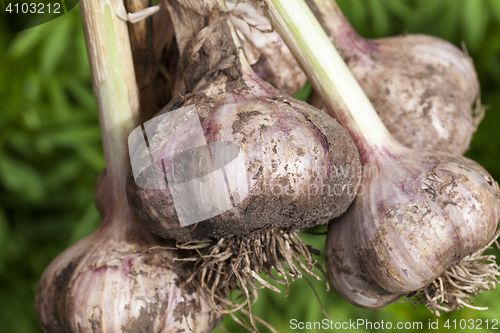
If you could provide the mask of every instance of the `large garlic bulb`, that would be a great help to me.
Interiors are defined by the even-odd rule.
[[[368,159],[365,168],[370,172],[362,179],[360,193],[346,213],[332,222],[329,228],[325,251],[328,276],[334,287],[345,299],[355,305],[367,308],[377,308],[385,306],[410,293],[433,287],[431,283],[442,275],[448,269],[487,245],[495,233],[500,215],[500,197],[498,185],[484,169],[476,163],[463,157],[445,154],[417,153],[404,149],[392,149],[374,152]],[[479,278],[471,272],[464,272],[456,283],[472,291],[489,285],[488,277]],[[486,270],[482,272],[494,278],[496,270]],[[446,292],[454,292],[448,288]]]
[[[188,232],[192,227],[190,221],[182,225],[181,211],[189,211],[187,196],[197,202],[210,203],[214,210],[221,206],[220,213],[200,223],[186,237],[201,240],[236,235],[243,235],[262,228],[296,229],[326,222],[345,211],[355,195],[358,183],[357,175],[360,169],[357,151],[350,137],[333,119],[305,104],[279,94],[268,84],[246,77],[246,82],[252,90],[247,94],[227,93],[200,122],[207,143],[232,143],[240,148],[234,163],[225,167],[232,201],[225,205],[215,202],[218,197],[222,201],[226,185],[215,180],[208,184],[208,188],[193,183],[192,195],[185,194],[186,199],[173,202],[176,197],[181,198],[183,185],[173,181],[166,186],[143,188],[137,185],[137,180],[129,177],[129,201],[137,216],[156,233],[167,238],[176,238]],[[168,142],[154,139],[168,133],[169,122],[157,127],[152,137],[150,151],[157,161],[165,160],[175,150],[179,151],[182,141],[175,146],[175,140],[186,140],[186,136],[170,137]],[[192,158],[189,173],[197,173],[194,167],[209,170],[199,177],[217,171],[217,166],[203,164],[206,158],[199,156]],[[165,183],[165,174],[152,170],[143,174],[151,182]]]
[[[131,140],[132,171],[129,177],[127,189],[130,206],[141,221],[157,234],[166,238],[193,240],[217,239],[237,235],[246,235],[254,231],[276,228],[295,230],[325,223],[344,212],[352,201],[356,193],[360,168],[358,151],[348,133],[333,119],[319,110],[283,94],[255,75],[234,40],[236,36],[231,24],[219,18],[220,13],[201,8],[197,12],[177,1],[169,1],[171,15],[177,29],[176,34],[181,52],[180,77],[177,81],[177,97],[164,110],[144,126],[148,142],[145,146],[142,129],[137,129],[139,140]],[[225,151],[209,146],[225,143],[234,147],[235,153],[228,164],[219,162],[226,159]],[[138,162],[152,166],[133,169]],[[208,37],[202,31],[214,29]]]
[[[45,271],[39,282],[35,298],[37,316],[45,332],[49,333],[112,332],[175,332],[179,331],[202,332],[210,332],[221,322],[223,315],[213,308],[206,292],[194,283],[185,283],[192,271],[173,260],[181,254],[178,250],[169,250],[163,249],[171,244],[165,243],[138,226],[132,219],[132,214],[127,207],[123,207],[120,214],[108,215],[96,231],[67,249],[56,258]]]
[[[447,41],[432,36],[420,35],[406,35],[370,40],[365,39],[357,34],[343,15],[334,0],[308,0],[309,5],[360,85],[389,131],[399,142],[408,147],[428,151],[443,151],[461,154],[467,150],[477,123],[480,120],[480,104],[475,111],[471,107],[479,97],[479,84],[472,60],[466,53]],[[321,104],[318,95],[312,99],[313,105]],[[478,111],[479,118],[473,119]]]
[[[441,152],[425,152],[405,147],[392,136],[313,14],[302,0],[287,0],[286,4],[280,0],[265,0],[266,10],[276,28],[300,62],[313,86],[321,95],[329,112],[349,131],[359,150],[364,172],[358,194],[346,213],[331,222],[325,247],[327,273],[332,284],[346,300],[360,307],[377,308],[390,304],[403,295],[421,296],[431,311],[450,311],[470,304],[470,297],[496,286],[499,267],[494,261],[494,256],[482,255],[499,235],[497,228],[500,215],[500,187],[485,170],[475,162],[460,155]]]

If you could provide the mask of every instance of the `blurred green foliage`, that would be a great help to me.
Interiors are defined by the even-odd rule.
[[[104,164],[96,111],[78,7],[67,14],[43,25],[20,33],[11,34],[7,19],[0,15],[0,332],[15,333],[42,332],[35,318],[33,299],[38,279],[47,265],[64,249],[93,230],[101,220],[92,199],[95,181]],[[496,179],[500,180],[500,38],[500,0],[338,0],[339,4],[354,26],[362,35],[373,38],[404,33],[425,33],[441,37],[459,45],[462,39],[475,62],[481,84],[483,103],[490,106],[475,136],[467,155],[482,164]],[[290,332],[290,319],[301,321],[320,321],[326,318],[310,287],[305,280],[301,279],[291,286],[289,298],[264,290],[253,309],[255,314],[269,322],[280,332]],[[341,299],[335,291],[325,292],[324,283],[315,281],[313,283],[328,314],[337,316],[331,320],[341,322],[360,319],[381,322],[422,322],[426,332],[429,322],[438,319],[421,306],[415,308],[408,304],[395,304],[380,310],[365,310],[356,308]],[[500,289],[483,294],[475,300],[475,305],[490,307],[486,312],[465,309],[441,316],[439,322],[441,330],[446,319],[474,319],[500,319]],[[243,331],[228,315],[218,333]],[[320,250],[324,241],[324,236],[303,235],[306,242]]]
[[[104,163],[97,114],[93,96],[83,34],[78,8],[61,17],[38,27],[13,35],[4,16],[0,21],[0,237],[0,332],[42,332],[34,315],[34,293],[38,279],[49,262],[67,246],[91,232],[99,224],[99,216],[93,201],[94,182]]]

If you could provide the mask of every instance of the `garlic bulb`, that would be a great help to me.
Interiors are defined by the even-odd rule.
[[[479,84],[472,60],[467,54],[450,43],[435,37],[423,35],[406,35],[370,40],[365,39],[356,33],[333,0],[307,0],[309,5],[360,85],[389,131],[399,142],[408,147],[428,151],[443,151],[460,154],[467,150],[473,134],[481,117],[482,109],[479,102]],[[321,103],[317,95],[310,100],[316,106]],[[476,101],[478,105],[475,111],[471,107]]]
[[[180,255],[179,250],[163,250],[168,245],[138,226],[132,219],[132,213],[124,206],[120,214],[108,214],[98,229],[60,254],[45,271],[38,285],[35,302],[37,315],[44,331],[48,333],[65,332],[144,332],[148,331],[161,332],[170,332],[183,330],[197,332],[210,332],[221,322],[223,315],[212,308],[207,292],[200,288],[194,283],[186,284],[185,280],[189,277],[189,270],[173,260]],[[161,249],[150,249],[157,246]]]
[[[500,215],[500,191],[498,185],[482,167],[465,157],[442,152],[424,152],[403,147],[387,130],[351,73],[306,5],[299,0],[265,0],[273,24],[302,65],[312,84],[326,102],[329,112],[338,119],[350,133],[358,147],[365,172],[358,194],[346,213],[330,223],[325,250],[328,277],[337,291],[352,304],[367,308],[377,308],[390,304],[403,295],[419,293],[432,311],[449,311],[469,304],[469,298],[484,289],[488,290],[497,283],[498,267],[491,256],[483,256],[482,252],[498,237],[497,228]],[[302,27],[299,31],[290,27]]]
[[[444,153],[420,153],[407,149],[392,147],[369,152],[364,160],[365,167],[373,173],[362,179],[360,193],[346,213],[332,223],[329,228],[325,251],[328,276],[334,287],[345,299],[355,305],[367,308],[383,307],[412,292],[433,288],[432,282],[440,277],[450,267],[461,262],[464,271],[469,256],[478,251],[482,252],[495,233],[500,215],[500,198],[498,185],[484,169],[469,159]],[[495,280],[496,269],[488,269],[456,273],[452,280],[466,292],[479,288],[488,288]],[[455,288],[445,279],[446,292],[450,292]],[[486,278],[478,279],[478,273],[493,277],[491,281]],[[437,295],[444,291],[435,290]],[[438,301],[431,298],[428,302]]]
[[[144,125],[148,141],[147,150],[140,128],[136,129],[141,140],[132,142],[130,149],[132,161],[143,161],[152,165],[141,169],[145,172],[131,172],[128,181],[128,196],[131,207],[138,218],[155,233],[165,238],[191,240],[219,239],[236,235],[246,235],[254,231],[273,228],[298,229],[326,223],[346,210],[356,193],[360,168],[357,150],[347,132],[331,117],[305,103],[294,100],[260,79],[254,74],[238,47],[234,29],[216,8],[212,1],[204,1],[196,11],[176,1],[168,1],[181,53],[181,58],[176,96],[186,96],[174,99],[157,117]],[[230,165],[216,166],[216,159],[225,160],[223,148],[218,152],[211,146],[218,143],[231,144],[236,150],[234,162]],[[184,152],[191,159],[181,160]],[[216,176],[222,169],[226,175]],[[210,29],[212,33],[207,36],[205,31]],[[171,117],[168,121],[161,117]]]
[[[278,33],[274,31],[266,17],[248,2],[239,0],[227,0],[226,4],[231,14],[231,20],[237,29],[239,35],[246,55],[252,68],[260,78],[270,83],[280,91],[291,96],[300,90],[304,85],[306,81],[306,77],[291,53],[281,39]]]

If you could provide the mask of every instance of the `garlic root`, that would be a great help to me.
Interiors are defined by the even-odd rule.
[[[495,260],[497,256],[491,255],[485,255],[484,253],[497,239],[500,235],[499,230],[485,247],[464,258],[458,263],[447,268],[443,274],[422,290],[412,293],[407,296],[407,300],[414,304],[424,304],[433,313],[439,317],[440,311],[449,312],[466,307],[478,310],[487,310],[488,308],[472,306],[471,297],[476,297],[483,291],[493,290],[498,283],[497,276],[500,276],[500,268]]]

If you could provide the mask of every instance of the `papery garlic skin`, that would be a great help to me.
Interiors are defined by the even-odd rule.
[[[375,49],[362,58],[347,58],[347,64],[391,134],[406,147],[429,151],[443,151],[462,154],[467,150],[476,127],[471,107],[479,95],[479,85],[472,61],[465,53],[449,43],[436,37],[421,35],[406,35],[370,41]]]
[[[332,222],[329,228],[325,249],[327,274],[334,287],[346,300],[357,306],[367,308],[379,308],[396,301],[399,297],[424,288],[441,275],[445,270],[486,245],[495,233],[500,216],[500,193],[498,185],[484,169],[475,162],[464,157],[445,154],[419,153],[400,147],[401,149],[382,149],[365,158],[369,170],[377,170],[378,174],[363,178],[358,196],[345,214]]]
[[[236,175],[239,182],[245,186],[248,195],[230,210],[200,223],[185,237],[200,240],[245,234],[264,228],[302,228],[326,223],[346,210],[356,194],[360,170],[359,156],[350,136],[330,117],[306,104],[277,93],[269,84],[245,75],[246,82],[252,90],[246,94],[227,93],[218,103],[205,114],[199,111],[202,126],[207,142],[231,142],[239,147],[244,168]],[[128,198],[134,213],[155,233],[166,238],[177,238],[187,233],[193,226],[180,227],[170,189],[145,189],[138,186],[130,175],[128,185]],[[165,144],[152,139],[150,151],[159,160],[169,155],[161,152]],[[164,175],[151,173],[149,177],[164,180]],[[164,131],[160,126],[154,136],[161,137]],[[212,201],[212,194],[208,193],[205,201]]]
[[[238,14],[230,16],[232,22],[238,30],[238,34],[242,40],[242,46],[252,68],[260,78],[268,82],[281,91],[291,96],[299,91],[304,85],[307,79],[305,75],[289,50],[282,40],[278,33],[274,31],[266,17],[248,2],[244,1],[227,0],[226,4],[230,13]]]
[[[223,316],[211,307],[206,291],[191,284],[184,284],[190,272],[179,269],[170,257],[177,257],[176,251],[160,249],[153,249],[149,251],[150,247],[163,245],[152,235],[144,237],[144,232],[139,231],[128,235],[127,239],[117,237],[111,232],[105,232],[100,228],[90,235],[76,243],[58,256],[45,271],[39,283],[36,294],[36,312],[43,329],[46,333],[117,332],[175,332],[179,331],[210,332],[219,324]]]

